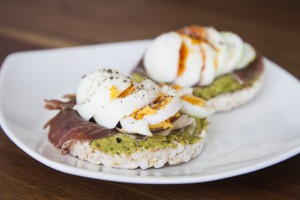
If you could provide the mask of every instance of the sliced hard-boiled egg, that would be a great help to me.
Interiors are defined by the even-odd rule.
[[[168,119],[173,116],[180,110],[181,106],[181,101],[179,97],[173,96],[160,96],[150,105],[151,109],[155,110],[157,112],[153,113],[144,115],[144,117],[143,118],[148,121],[149,124],[152,125],[158,124]]]
[[[238,63],[237,64],[236,68],[239,69],[241,69],[245,67],[256,58],[256,52],[254,48],[249,44],[248,43],[244,43],[243,52],[241,57]]]
[[[76,100],[77,104],[82,104],[84,103],[94,94],[97,89],[103,82],[107,77],[115,74],[118,73],[117,71],[109,69],[103,69],[96,71],[85,76],[84,76],[79,85],[76,94]]]
[[[215,77],[215,65],[216,51],[209,45],[205,42],[202,42],[201,45],[201,51],[203,55],[204,64],[202,69],[201,70],[201,75],[199,83],[200,86],[208,85],[212,83]]]
[[[236,67],[238,63],[242,56],[244,45],[243,41],[242,40],[237,34],[230,32],[221,32],[222,35],[225,39],[228,45],[229,52],[227,65],[224,66],[224,73],[228,73],[233,71]]]
[[[252,46],[243,42],[241,38],[236,34],[231,32],[219,32],[212,27],[194,26],[187,26],[180,30],[163,34],[154,39],[154,40],[147,50],[144,56],[144,65],[149,77],[158,82],[163,83],[171,83],[186,87],[192,86],[197,84],[201,86],[205,86],[211,84],[216,77],[232,72],[236,69],[240,69],[247,66],[256,56],[256,53]]]
[[[132,85],[132,82],[129,77],[126,76],[121,74],[113,74],[109,76],[96,88],[96,90],[92,96],[82,104],[77,104],[75,107],[81,117],[87,120],[91,119],[97,112],[99,112],[109,103],[125,90]],[[80,91],[76,92],[79,93]]]
[[[203,63],[202,54],[200,50],[200,45],[197,43],[193,42],[193,40],[189,37],[185,35],[182,35],[182,44],[179,53],[180,54],[178,66],[178,70],[177,77],[174,83],[183,86],[187,86],[194,85],[199,81],[200,77],[200,73],[203,66]]]
[[[144,59],[144,65],[147,71],[148,76],[152,79],[159,82],[172,82],[176,79],[177,75],[178,62],[179,58],[179,53],[182,43],[182,39],[179,33],[174,32],[170,32],[161,35],[154,39],[153,43],[149,47],[146,51]]]
[[[141,134],[148,134],[150,131],[150,129],[165,129],[173,127],[169,119],[176,116],[181,107],[181,102],[180,98],[176,95],[176,91],[170,87],[166,94],[160,94],[153,102],[138,110],[134,112],[129,116],[121,119],[120,122],[123,130],[128,133],[135,133],[137,132]],[[138,129],[143,125],[140,132]],[[127,123],[131,123],[131,125]]]
[[[185,95],[192,95],[193,93],[193,88],[189,87],[182,87],[178,85],[174,84],[163,84],[160,91],[163,93],[169,94],[172,95],[174,95],[169,93],[173,93],[174,90],[171,90],[173,89],[175,89],[175,92],[178,97],[181,97]],[[171,89],[170,90],[170,87],[173,88]]]
[[[125,117],[120,120],[120,123],[122,127],[122,131],[133,134],[138,133],[143,135],[150,136],[152,135],[151,131],[149,129],[148,122],[144,119],[137,120],[132,117],[133,116],[127,116],[129,117]]]
[[[186,95],[188,96],[184,96],[180,99],[182,99],[182,107],[180,111],[180,112],[196,117],[201,118],[205,118],[211,115],[215,112],[215,110],[212,106],[208,105],[207,105],[205,100],[201,98],[193,96],[190,96]]]
[[[155,83],[149,79],[144,79],[141,83],[137,83],[132,86],[128,88],[115,99],[108,104],[101,110],[95,114],[94,118],[97,123],[108,128],[114,128],[123,117],[131,114],[135,111],[140,109],[149,104],[154,100],[155,100],[157,96],[159,91],[159,87]]]
[[[214,48],[216,52],[216,56],[214,61],[215,65],[216,76],[218,76],[227,73],[224,70],[228,62],[228,56],[229,54],[228,45],[224,37],[215,29],[211,27],[206,27],[205,30],[205,37],[204,39]]]

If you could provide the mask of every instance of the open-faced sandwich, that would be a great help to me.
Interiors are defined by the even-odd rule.
[[[48,137],[52,144],[61,149],[63,153],[72,155],[95,164],[119,168],[131,169],[138,168],[146,169],[152,167],[159,168],[168,163],[172,165],[187,161],[199,155],[203,147],[207,124],[206,118],[215,111],[202,99],[192,95],[193,90],[189,88],[174,87],[167,85],[158,85],[148,78],[138,82],[114,70],[108,69],[103,69],[87,75],[82,78],[75,95],[68,95],[69,101],[65,102],[57,100],[46,100],[46,108],[53,110],[59,110],[58,114],[47,123],[46,127],[50,126]]]
[[[253,99],[261,89],[263,85],[263,77],[264,69],[262,59],[251,45],[242,41],[239,36],[231,32],[219,32],[211,27],[194,26],[183,27],[179,30],[166,33],[159,35],[150,45],[147,49],[141,61],[133,73],[133,78],[149,77],[155,81],[161,83],[166,83],[178,85],[182,87],[192,87],[194,95],[204,99],[218,111],[226,111],[244,104]]]

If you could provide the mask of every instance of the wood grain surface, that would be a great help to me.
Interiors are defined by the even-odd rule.
[[[257,0],[241,1],[236,0],[220,1],[215,0],[203,1],[189,0],[185,1],[175,0],[152,0],[105,1],[93,0],[89,1],[73,0],[0,0],[0,64],[9,53],[27,50],[51,48],[152,38],[163,32],[170,31],[189,24],[211,25],[220,30],[229,30],[237,33],[245,40],[252,44],[261,53],[280,65],[299,79],[300,75],[300,57],[299,53],[300,39],[300,7],[298,1],[269,1],[261,1]],[[110,182],[79,177],[62,173],[45,166],[32,158],[19,149],[0,128],[0,199],[163,199],[296,199],[300,199],[300,155],[296,156],[279,164],[248,174],[217,181],[205,183],[180,185],[141,185]]]

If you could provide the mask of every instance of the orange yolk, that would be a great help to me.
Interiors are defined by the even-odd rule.
[[[187,95],[180,98],[183,98],[181,99],[188,102],[194,105],[200,106],[202,106],[200,107],[205,106],[206,102],[204,99],[194,96]]]
[[[116,86],[112,85],[114,86],[110,87],[109,91],[110,89],[110,98],[113,99],[114,99],[119,96],[120,92],[121,93]]]
[[[158,96],[151,104],[144,107],[143,108],[132,113],[131,116],[136,120],[144,119],[142,118],[146,115],[152,115],[156,114],[158,110],[162,109],[171,101],[171,97],[167,96]]]
[[[172,128],[173,126],[171,122],[169,121],[171,120],[166,120],[162,122],[157,124],[151,125],[149,123],[149,128],[152,129],[159,129],[157,128],[161,129],[159,128],[165,129]]]
[[[129,87],[119,95],[119,98],[123,98],[131,94],[135,91],[135,87],[133,86],[131,86]]]
[[[177,113],[173,116],[166,120],[160,123],[152,125],[149,124],[149,128],[152,129],[156,129],[160,128],[165,129],[172,128],[173,126],[171,122],[172,119],[176,117],[176,118],[180,116],[180,113],[179,112]]]
[[[151,115],[156,114],[157,110],[152,108],[148,105],[142,108],[143,109],[138,110],[131,114],[131,115],[135,120],[139,120],[144,119],[142,118],[146,115]]]
[[[164,96],[164,94],[162,93],[153,101],[154,102],[150,104],[151,108],[158,110],[163,109],[166,105],[170,103],[172,99],[172,97],[168,96]]]
[[[172,87],[176,90],[178,90],[182,89],[182,87],[178,85],[174,84],[170,86]]]

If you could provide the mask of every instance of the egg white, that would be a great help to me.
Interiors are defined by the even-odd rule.
[[[181,99],[178,97],[171,97],[171,99],[169,103],[163,108],[158,110],[157,111],[155,114],[147,115],[144,116],[144,119],[151,125],[159,124],[160,123],[175,115],[180,109],[181,107]]]
[[[244,43],[240,37],[236,34],[231,32],[221,32],[222,35],[225,39],[228,45],[229,53],[227,66],[224,66],[224,73],[228,73],[233,71],[236,67],[238,63],[242,56],[244,47]]]
[[[194,105],[188,101],[182,100],[182,106],[180,110],[180,112],[196,117],[201,118],[205,118],[211,116],[215,111],[216,110],[212,107],[208,105],[202,106]]]
[[[106,105],[110,102],[112,101],[110,88],[114,87],[113,86],[117,88],[119,92],[122,92],[129,87],[132,83],[130,79],[126,76],[121,74],[116,74],[118,75],[109,76],[97,87],[95,92],[94,93],[85,103],[81,104],[77,104],[75,108],[78,112],[80,116],[86,120],[90,120],[97,112],[101,112]],[[112,79],[110,78],[113,77]],[[81,91],[77,92],[78,93]]]
[[[208,42],[214,48],[216,52],[216,61],[217,65],[215,69],[216,73],[216,76],[219,76],[226,73],[224,70],[228,62],[228,58],[229,54],[228,45],[225,39],[221,34],[220,32],[219,32],[215,29],[211,27],[206,27],[205,30],[206,34],[206,38],[205,38]]]
[[[160,91],[163,93],[175,96],[176,94],[179,97],[181,97],[185,95],[192,95],[193,93],[193,88],[189,87],[180,87],[176,89],[176,86],[173,87],[172,85],[164,85],[164,86],[160,88],[162,89]]]
[[[149,77],[154,80],[160,82],[172,82],[176,79],[177,75],[177,71],[179,58],[179,52],[182,42],[182,38],[178,33],[174,32],[168,32],[170,33],[165,33],[161,35],[154,39],[154,40],[151,44],[147,49],[144,58],[144,65],[146,70]]]
[[[254,48],[249,44],[248,43],[244,43],[243,48],[243,52],[241,57],[238,63],[237,62],[237,67],[235,68],[240,69],[241,69],[245,67],[256,58],[256,52]]]
[[[127,116],[129,117],[125,117],[120,120],[120,123],[122,127],[122,131],[124,131],[127,133],[132,134],[137,133],[142,135],[151,136],[152,136],[152,134],[149,128],[148,123],[145,119],[137,120],[136,120],[131,116]]]
[[[210,45],[205,42],[202,42],[201,45],[202,51],[205,55],[204,65],[202,70],[201,71],[201,76],[199,81],[199,85],[203,86],[211,84],[214,80],[215,76],[215,67],[216,69],[215,62],[216,52]]]
[[[135,111],[138,110],[152,102],[157,96],[159,91],[159,87],[154,82],[149,79],[146,79],[140,83],[134,85],[135,91],[127,96],[123,98],[117,98],[112,101],[108,104],[100,111],[95,114],[94,118],[97,123],[105,127],[110,128],[114,128],[123,117],[131,114]]]
[[[149,129],[149,125],[153,125],[158,124],[168,119],[176,114],[180,109],[182,105],[181,103],[181,99],[176,95],[176,90],[168,86],[165,86],[164,92],[165,90],[165,95],[171,98],[167,105],[159,109],[157,109],[155,114],[144,115],[142,119],[137,120],[135,119],[131,116],[125,117],[120,120],[120,123],[122,127],[122,130],[129,133],[137,133],[145,135],[150,135],[148,134],[152,132]]]
[[[184,87],[185,86],[195,85],[199,80],[202,67],[203,67],[203,63],[202,54],[200,50],[200,45],[197,43],[193,43],[192,39],[186,36],[182,36],[183,42],[187,48],[188,50],[187,57],[184,64],[185,68],[182,74],[177,76],[176,81],[175,79],[174,83]],[[179,64],[179,60],[177,66],[178,69]]]
[[[109,75],[110,76],[117,74],[118,72],[115,70],[102,69],[97,71],[96,71],[85,76],[81,81],[77,89],[76,96],[76,102],[77,104],[81,104],[85,103],[88,99],[90,99],[97,89]]]
[[[184,87],[196,85],[205,86],[211,84],[216,77],[232,72],[236,69],[240,69],[245,67],[256,58],[256,53],[253,47],[247,43],[244,42],[237,34],[230,32],[219,32],[215,29],[211,27],[199,27],[199,31],[201,32],[199,41],[193,39],[189,36],[175,32],[171,32],[163,34],[154,39],[154,40],[147,50],[144,57],[144,63],[148,76],[158,82],[169,83],[173,83]],[[185,62],[185,69],[182,74],[178,74],[180,59],[180,51],[182,47],[184,43],[188,50],[187,56]]]

